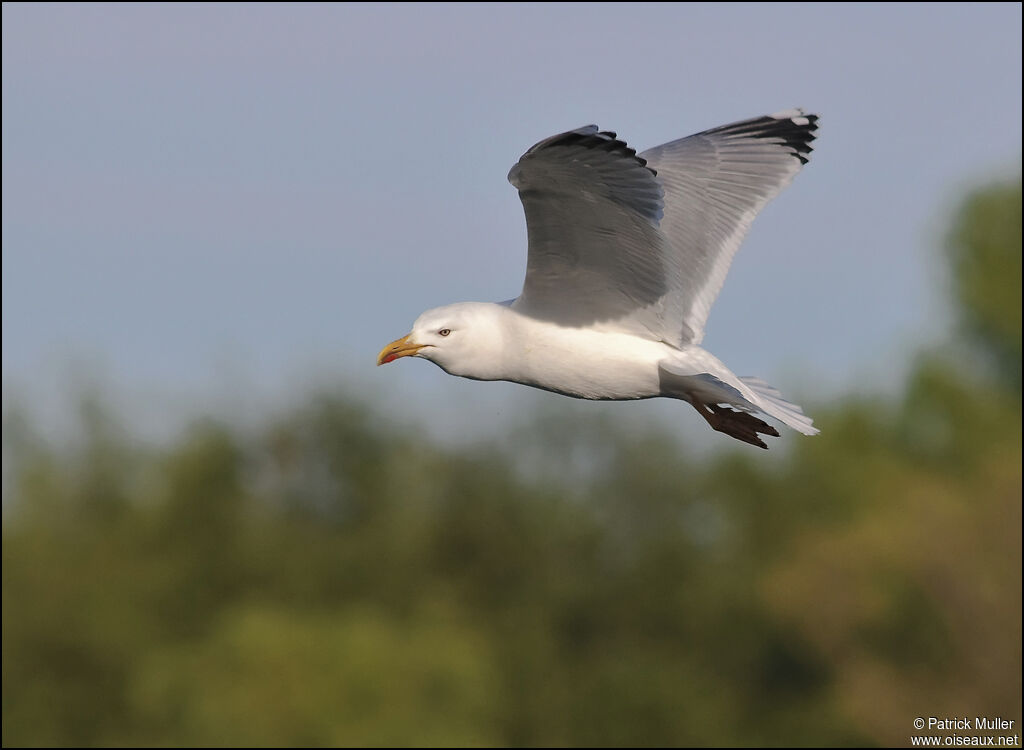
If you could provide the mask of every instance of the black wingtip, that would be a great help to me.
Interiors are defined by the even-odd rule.
[[[806,164],[813,149],[810,144],[816,139],[819,118],[818,114],[808,114],[798,109],[772,114],[715,128],[706,132],[710,133],[743,136],[759,139],[776,141],[786,146],[801,164]]]
[[[637,155],[636,151],[625,142],[618,139],[616,131],[599,131],[596,126],[589,126],[560,134],[541,141],[529,149],[524,156],[544,149],[563,146],[579,146],[585,148],[605,151],[623,156],[634,160],[647,169],[653,174],[657,176],[657,171],[648,165],[647,160]]]

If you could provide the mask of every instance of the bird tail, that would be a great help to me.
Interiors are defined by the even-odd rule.
[[[778,390],[759,378],[746,376],[739,379],[757,396],[757,407],[770,416],[782,422],[793,429],[807,435],[819,434],[819,430],[813,426],[813,420],[804,414],[801,407],[784,399]]]

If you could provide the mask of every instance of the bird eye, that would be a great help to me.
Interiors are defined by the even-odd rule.
[[[448,336],[451,332],[451,330],[447,328],[442,329],[437,332],[440,336],[444,337]]]

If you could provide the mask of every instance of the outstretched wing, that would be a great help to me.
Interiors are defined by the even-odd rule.
[[[545,139],[528,150],[509,173],[509,180],[519,191],[527,219],[529,251],[524,291],[512,305],[521,313],[568,326],[599,326],[626,331],[679,345],[701,341],[708,313],[719,292],[734,255],[756,213],[787,184],[807,160],[818,117],[792,110],[712,129],[638,154],[613,134],[592,125]]]
[[[670,291],[665,274],[665,241],[658,227],[663,214],[663,190],[653,170],[622,141],[592,125],[548,138],[529,149],[509,173],[509,180],[518,190],[525,210],[529,242],[527,272],[522,293],[512,306],[529,316],[569,326],[585,326],[606,323],[646,336],[660,337],[662,327],[657,304]]]
[[[664,190],[664,213],[659,228],[668,246],[666,276],[669,292],[663,300],[662,320],[673,330],[665,340],[696,344],[701,342],[708,314],[721,289],[734,256],[756,214],[790,182],[808,158],[817,128],[818,116],[795,109],[711,129],[643,152],[640,156],[654,169]]]

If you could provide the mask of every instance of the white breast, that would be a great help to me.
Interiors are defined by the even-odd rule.
[[[671,353],[671,348],[662,343],[620,332],[604,331],[594,328],[568,328],[526,317],[510,311],[516,320],[506,332],[505,345],[506,354],[504,379],[579,398],[620,400],[650,398],[660,394],[658,363]]]

